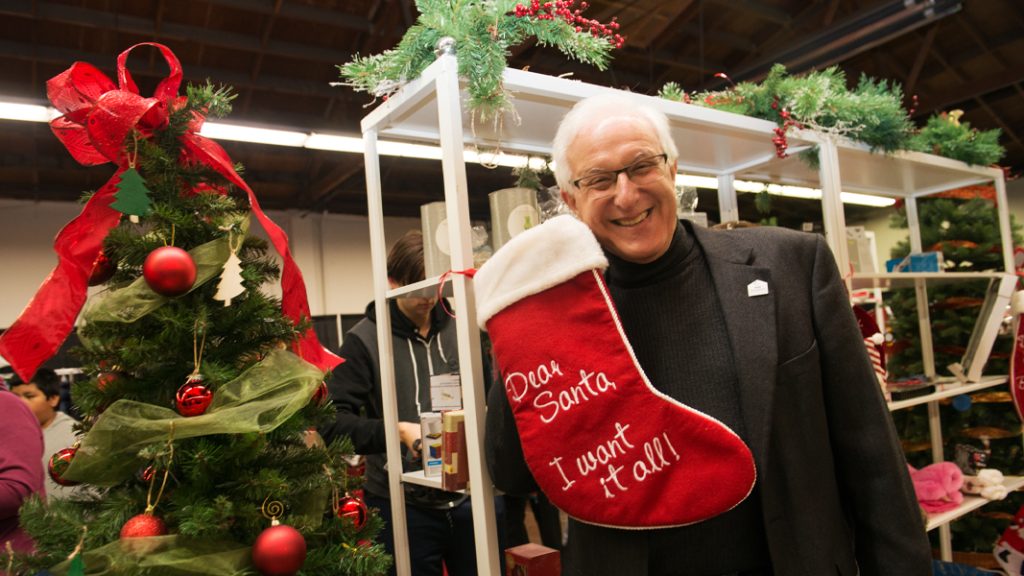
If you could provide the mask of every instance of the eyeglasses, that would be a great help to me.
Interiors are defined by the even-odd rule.
[[[636,184],[643,184],[655,180],[659,175],[659,169],[667,160],[667,153],[663,153],[641,158],[621,169],[595,172],[573,181],[572,184],[583,192],[600,194],[612,191],[620,173],[625,173],[630,181]]]

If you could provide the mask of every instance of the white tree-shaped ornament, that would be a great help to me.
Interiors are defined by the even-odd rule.
[[[240,240],[236,246],[233,241],[234,239],[229,236],[229,247],[230,253],[222,271],[214,298],[219,301],[223,301],[225,306],[230,306],[232,299],[241,295],[244,291],[241,263],[237,255],[237,251],[241,244]]]

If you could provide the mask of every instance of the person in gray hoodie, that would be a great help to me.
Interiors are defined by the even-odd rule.
[[[347,333],[338,353],[346,361],[334,370],[328,384],[336,415],[335,421],[319,430],[326,442],[345,435],[351,438],[356,452],[366,456],[365,502],[368,506],[378,508],[386,523],[380,539],[390,553],[394,553],[387,471],[385,430],[383,418],[380,370],[375,304],[371,302],[366,308],[366,316]],[[431,376],[458,372],[457,342],[455,323],[435,297],[403,297],[390,300],[389,304],[403,470],[412,471],[420,469],[420,414],[432,411],[430,385]],[[467,495],[405,483],[406,516],[411,568],[414,576],[441,576],[442,562],[451,576],[476,575],[476,563],[470,502]],[[420,231],[410,231],[400,238],[389,251],[387,265],[390,286],[395,288],[423,280],[425,276],[423,260],[423,239]]]

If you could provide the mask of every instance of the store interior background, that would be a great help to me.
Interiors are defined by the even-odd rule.
[[[920,126],[932,113],[961,108],[963,119],[979,129],[1001,128],[1007,153],[1002,163],[1013,178],[1024,169],[1024,4],[1016,0],[594,0],[586,14],[605,22],[616,16],[628,41],[604,72],[568,60],[556,50],[528,43],[514,48],[509,65],[551,75],[568,73],[580,80],[653,95],[668,80],[694,91],[727,86],[715,73],[725,73],[734,81],[759,81],[773,62],[785,63],[793,73],[838,64],[853,84],[861,73],[898,82],[917,99],[913,118]],[[328,84],[338,79],[336,67],[357,54],[373,54],[395,46],[417,16],[413,0],[55,0],[25,2],[0,0],[0,99],[4,101],[45,105],[45,82],[77,60],[89,62],[113,77],[116,54],[137,42],[156,41],[169,45],[182,61],[186,82],[211,81],[233,86],[238,96],[229,123],[359,137],[359,119],[371,109],[368,95]],[[221,141],[233,160],[246,166],[244,176],[274,220],[286,230],[306,283],[313,315],[360,314],[372,297],[363,156],[357,153]],[[113,172],[113,166],[84,167],[75,163],[44,123],[0,120],[0,264],[3,268],[0,328],[12,323],[56,262],[51,245],[56,232],[77,214],[81,192],[99,187]],[[381,163],[388,239],[419,226],[419,206],[443,198],[439,161],[383,156]],[[468,168],[472,218],[482,222],[488,219],[487,193],[515,184],[510,168],[487,169],[472,163]],[[846,207],[847,223],[875,231],[879,263],[889,258],[889,249],[907,233],[889,228],[890,208]],[[807,221],[821,226],[821,202],[777,197],[772,209],[782,225],[798,228]],[[138,50],[128,64],[145,95],[168,70],[155,50]],[[1024,180],[1009,180],[1007,187],[1011,215],[1024,223]],[[717,222],[716,191],[702,189],[698,209]],[[752,194],[739,194],[740,218],[757,221]]]

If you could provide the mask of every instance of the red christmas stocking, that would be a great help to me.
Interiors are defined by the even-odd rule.
[[[756,476],[752,454],[740,438],[721,422],[661,394],[649,383],[623,332],[601,273],[608,263],[590,230],[572,216],[560,216],[515,237],[482,266],[475,277],[479,322],[490,334],[528,466],[543,491],[556,506],[583,522],[627,528],[654,528],[692,524],[725,512],[744,500],[753,488]]]

